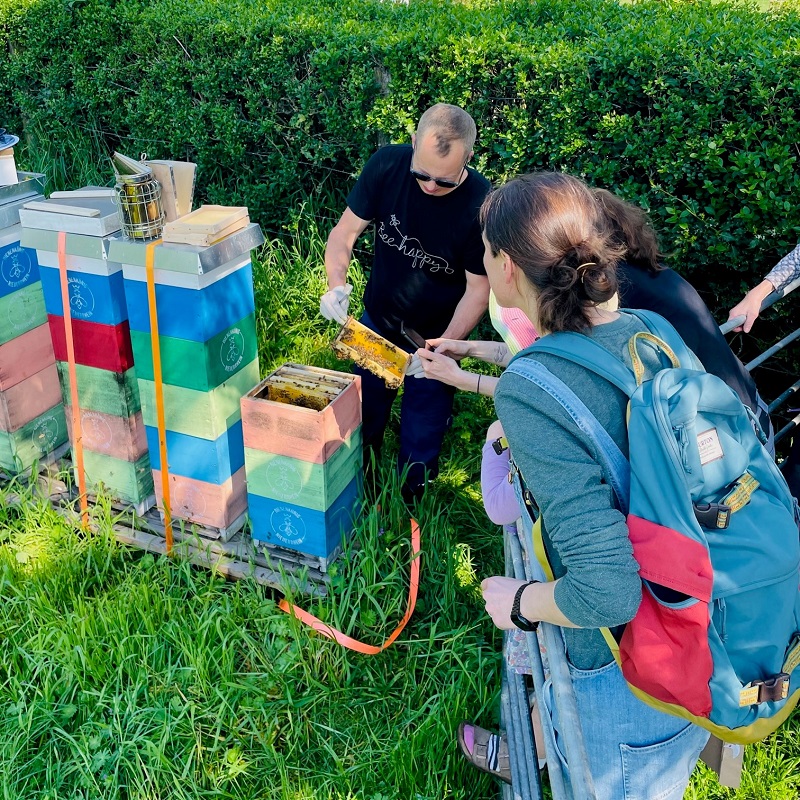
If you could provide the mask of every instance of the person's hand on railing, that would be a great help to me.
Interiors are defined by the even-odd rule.
[[[764,280],[745,295],[741,302],[732,308],[729,313],[729,320],[744,316],[745,318],[742,324],[732,329],[736,332],[742,331],[746,333],[749,333],[755,321],[759,316],[764,299],[773,292],[775,287],[770,281]]]

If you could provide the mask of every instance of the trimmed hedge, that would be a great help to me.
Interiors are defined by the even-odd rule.
[[[381,141],[407,139],[421,110],[439,99],[464,105],[479,123],[476,163],[493,181],[534,169],[567,169],[649,208],[675,265],[700,288],[713,292],[721,309],[736,299],[800,239],[800,15],[790,10],[762,14],[755,6],[721,3],[638,2],[629,6],[603,0],[483,1],[411,0],[410,5],[361,0],[0,0],[0,38],[9,55],[0,62],[0,118],[8,129],[25,131],[29,161],[35,148],[64,163],[65,180],[80,180],[102,151],[196,159],[202,201],[245,204],[267,229],[278,230],[301,199],[317,192],[337,208],[364,160]]]

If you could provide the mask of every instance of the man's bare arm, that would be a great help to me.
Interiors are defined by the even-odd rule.
[[[347,208],[336,225],[332,230],[327,241],[325,253],[325,265],[329,289],[345,285],[348,269],[352,256],[353,248],[357,239],[369,224],[369,220],[362,219]]]
[[[448,326],[441,338],[456,339],[466,339],[488,308],[489,294],[489,282],[486,276],[466,272],[467,287],[464,294],[458,305]]]

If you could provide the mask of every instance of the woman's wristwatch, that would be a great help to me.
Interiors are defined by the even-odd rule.
[[[525,589],[529,586],[541,582],[533,580],[525,583],[519,587],[514,597],[510,617],[515,626],[526,632],[536,632],[540,621],[530,621],[520,613],[520,607],[522,595]]]

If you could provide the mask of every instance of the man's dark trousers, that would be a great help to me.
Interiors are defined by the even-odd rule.
[[[405,501],[421,496],[427,479],[433,479],[438,473],[438,462],[444,436],[452,421],[452,411],[455,388],[436,380],[412,377],[405,378],[401,405],[400,442],[397,468],[402,472],[407,463],[409,468],[403,487]],[[354,372],[362,377],[362,435],[367,465],[373,451],[377,462],[394,400],[398,390],[387,388],[383,380],[366,370],[354,365]],[[380,333],[365,311],[360,320],[365,326]],[[408,345],[405,351],[414,352]]]

